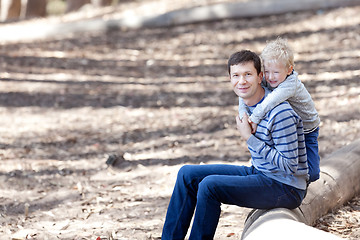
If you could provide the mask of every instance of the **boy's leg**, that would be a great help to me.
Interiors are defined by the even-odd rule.
[[[309,173],[310,177],[309,181],[312,182],[317,180],[320,176],[320,158],[318,148],[318,143],[319,129],[318,127],[315,131],[305,134],[305,140],[307,156],[309,168]]]
[[[179,170],[173,193],[169,204],[165,221],[162,234],[162,240],[173,239],[184,239],[190,224],[197,201],[197,195],[199,183],[206,177],[210,175],[245,175],[252,174],[252,167],[225,165],[185,165]]]
[[[191,240],[200,239],[213,239],[220,215],[220,207],[221,203],[236,205],[243,207],[262,209],[267,209],[279,207],[289,208],[291,209],[299,206],[305,194],[305,190],[300,190],[280,183],[265,176],[258,172],[257,174],[244,176],[223,176],[213,175],[205,177],[200,183],[197,198],[197,203],[195,215],[190,237]]]

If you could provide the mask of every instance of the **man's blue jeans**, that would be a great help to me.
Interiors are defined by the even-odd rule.
[[[309,170],[310,182],[316,181],[320,176],[320,158],[318,149],[318,145],[319,127],[312,132],[305,134],[304,133],[305,138],[305,142],[307,155]]]
[[[179,171],[173,193],[170,201],[162,234],[162,240],[171,240],[184,239],[187,233],[195,208],[196,208],[193,224],[189,239],[193,240],[200,239],[213,239],[219,219],[221,209],[220,208],[221,203],[230,204],[244,207],[260,209],[267,209],[281,207],[292,209],[298,207],[304,197],[306,191],[295,188],[281,183],[266,176],[252,167],[228,165],[185,165]]]

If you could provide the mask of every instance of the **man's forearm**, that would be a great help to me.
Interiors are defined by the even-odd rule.
[[[297,168],[298,162],[298,157],[296,151],[292,151],[292,150],[288,148],[280,150],[276,147],[276,145],[272,147],[268,145],[263,141],[252,134],[247,141],[248,147],[251,152],[252,157],[254,162],[257,166],[259,168],[264,171],[271,172],[276,172],[281,171],[286,172],[290,174],[295,173]],[[292,144],[295,145],[291,148],[297,148],[297,141]]]

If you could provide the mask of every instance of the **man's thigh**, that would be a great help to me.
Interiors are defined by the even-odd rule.
[[[178,179],[184,179],[186,184],[189,185],[190,183],[194,184],[198,184],[206,177],[214,175],[219,176],[246,176],[254,174],[256,170],[252,167],[234,165],[220,164],[211,164],[207,165],[186,165],[181,168],[178,175]]]
[[[201,183],[202,190],[208,197],[213,198],[222,203],[235,205],[243,207],[265,209],[277,207],[286,207],[291,206],[293,200],[292,195],[287,186],[269,178],[260,173],[242,176],[226,175],[211,175],[204,178]]]

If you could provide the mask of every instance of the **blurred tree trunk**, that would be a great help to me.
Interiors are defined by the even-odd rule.
[[[111,5],[113,1],[111,0],[92,0],[92,4],[96,7],[109,6]]]
[[[78,10],[83,6],[87,4],[91,4],[95,7],[109,6],[111,5],[113,1],[111,0],[67,0],[67,4],[66,11],[67,13],[70,12]]]
[[[21,0],[1,0],[1,21],[12,20],[17,19],[20,17],[21,9]]]
[[[27,2],[25,12],[25,18],[38,17],[45,17],[46,15],[46,10],[47,0],[27,0]]]
[[[83,6],[86,4],[91,3],[91,0],[67,0],[66,2],[67,6],[66,7],[66,11],[67,13],[70,12],[78,10]]]

